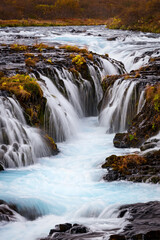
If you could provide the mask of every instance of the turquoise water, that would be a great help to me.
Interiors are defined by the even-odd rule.
[[[23,238],[25,240],[33,240],[41,236],[46,236],[51,228],[56,224],[66,222],[78,222],[89,226],[93,230],[102,230],[116,227],[116,225],[123,226],[122,222],[118,219],[116,210],[119,205],[128,203],[145,202],[152,200],[160,200],[160,186],[149,184],[124,182],[124,181],[108,183],[102,180],[105,170],[101,169],[101,165],[104,161],[106,157],[112,154],[125,154],[136,149],[118,149],[114,148],[112,143],[113,135],[105,134],[105,128],[99,127],[97,117],[91,117],[80,120],[77,129],[76,135],[67,141],[57,144],[61,152],[57,156],[39,159],[37,164],[24,168],[18,169],[10,169],[0,174],[0,199],[18,204],[20,208],[34,209],[43,216],[32,222],[24,220],[14,223],[3,224],[0,226],[1,238],[7,240],[11,238],[15,240],[19,240]]]

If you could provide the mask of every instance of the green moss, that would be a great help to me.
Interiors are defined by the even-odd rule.
[[[129,138],[131,142],[135,137],[133,134],[129,134]]]

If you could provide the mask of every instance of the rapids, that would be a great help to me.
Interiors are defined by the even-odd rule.
[[[51,112],[53,107],[58,107],[61,103],[68,111],[69,118],[67,121],[62,113],[60,125],[65,126],[65,130],[70,137],[64,142],[58,143],[58,147],[61,152],[56,156],[46,157],[42,157],[33,165],[25,167],[21,167],[16,169],[10,168],[0,173],[0,198],[8,203],[12,203],[16,204],[21,212],[27,212],[26,217],[33,215],[34,222],[21,217],[18,222],[0,223],[0,238],[4,240],[35,240],[38,238],[47,236],[50,230],[56,224],[67,222],[75,223],[82,223],[93,231],[105,232],[106,238],[107,239],[112,230],[118,231],[124,227],[126,220],[117,218],[118,214],[117,207],[122,204],[141,202],[146,202],[152,200],[160,200],[160,186],[156,185],[140,183],[133,183],[122,181],[109,183],[103,182],[103,177],[104,171],[101,166],[107,156],[114,154],[120,155],[132,152],[139,149],[116,149],[113,145],[113,140],[114,134],[106,134],[107,129],[109,133],[112,127],[112,132],[117,130],[109,124],[110,116],[108,115],[107,127],[105,124],[99,125],[98,116],[82,118],[83,114],[83,110],[79,104],[79,100],[80,96],[78,94],[73,95],[77,90],[75,86],[67,80],[65,71],[62,76],[67,90],[71,97],[67,101],[46,76],[41,75],[41,79],[48,85],[48,89],[42,86],[45,95],[48,99],[48,108]],[[91,27],[48,27],[6,28],[0,29],[0,43],[14,43],[15,41],[21,44],[33,44],[37,42],[53,43],[58,46],[60,44],[76,44],[81,47],[87,46],[89,50],[97,53],[104,54],[108,53],[110,57],[123,62],[127,71],[137,68],[148,62],[149,58],[159,55],[160,34],[155,34],[115,30],[109,30],[102,26],[95,26]],[[34,130],[26,127],[25,120],[19,115],[20,121],[20,125],[28,130],[28,139],[33,138],[37,141],[39,137],[38,133],[32,137]],[[118,108],[118,114],[122,110],[124,114],[121,119],[119,128],[124,131],[126,124],[127,106],[123,106],[123,110]],[[110,63],[104,63],[104,73],[106,73],[105,68],[110,69],[109,74],[116,74],[115,70]],[[136,110],[139,111],[144,103],[143,92],[139,97],[139,104]],[[101,97],[101,91],[95,81],[95,88],[97,92],[97,102]],[[134,83],[129,86],[120,86],[124,89],[134,90]],[[125,105],[129,104],[129,97],[126,97]],[[94,70],[91,65],[90,72],[95,75]],[[116,97],[112,101],[117,108]],[[118,88],[115,88],[116,94],[119,94]],[[68,125],[72,128],[67,132]],[[54,97],[55,93],[58,97],[58,100]],[[63,136],[59,136],[60,140],[63,140]],[[98,237],[99,240],[104,238]],[[32,145],[32,141],[28,142]],[[71,89],[74,89],[71,94]]]
[[[8,202],[16,203],[20,208],[28,209],[28,211],[35,211],[40,217],[33,222],[25,220],[18,222],[3,224],[0,226],[1,238],[7,240],[11,238],[15,240],[34,240],[38,237],[47,236],[49,231],[55,224],[67,222],[75,222],[82,223],[88,226],[94,231],[101,231],[123,227],[125,223],[125,219],[120,219],[116,218],[118,214],[116,210],[118,205],[126,203],[145,202],[152,200],[160,200],[160,188],[157,184],[154,187],[150,184],[119,182],[107,183],[102,180],[104,170],[100,167],[105,158],[109,155],[114,154],[124,154],[130,151],[135,151],[135,149],[131,150],[127,149],[123,150],[114,148],[112,142],[113,135],[105,134],[105,128],[98,126],[98,122],[97,117],[83,118],[77,127],[77,132],[75,137],[65,142],[57,144],[61,152],[57,157],[41,158],[38,164],[18,169],[10,169],[0,174],[0,187],[1,189],[0,198]]]
[[[81,47],[87,47],[91,51],[95,52],[99,54],[109,54],[110,57],[119,61],[123,62],[128,72],[137,69],[149,61],[150,57],[154,57],[159,56],[160,52],[160,34],[138,32],[118,30],[110,30],[102,26],[69,26],[67,27],[20,27],[10,28],[8,27],[0,29],[0,43],[13,43],[26,44],[34,44],[39,42],[43,42],[49,44],[56,44],[54,45],[66,44],[77,45]]]

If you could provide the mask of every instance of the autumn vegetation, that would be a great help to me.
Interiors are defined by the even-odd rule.
[[[112,28],[130,29],[137,30],[157,32],[160,32],[160,16],[159,18],[160,0],[118,0],[120,1],[112,0],[93,0],[91,1],[85,0],[28,0],[24,1],[18,0],[0,0],[0,26],[28,26],[32,25],[41,26],[64,25],[87,25],[106,24],[107,22],[107,27]]]

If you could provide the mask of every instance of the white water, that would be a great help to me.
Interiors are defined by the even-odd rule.
[[[102,26],[88,26],[90,27],[82,26],[70,26],[68,27],[41,27],[11,28],[4,28],[0,29],[0,43],[12,43],[16,42],[24,44],[32,44],[37,42],[41,42],[52,43],[56,45],[63,44],[70,44],[77,45],[81,47],[88,47],[88,49],[99,54],[108,54],[112,58],[120,61],[124,63],[127,71],[129,71],[137,69],[143,65],[145,65],[151,57],[160,56],[160,34],[148,33],[137,32],[117,30],[110,30]],[[114,37],[114,40],[109,40]],[[74,28],[74,32],[72,31]]]
[[[127,153],[133,150],[124,150],[114,148],[112,142],[113,135],[109,135],[105,134],[105,128],[98,126],[97,118],[94,117],[81,120],[78,130],[77,136],[66,142],[58,144],[61,153],[55,157],[45,158],[41,158],[37,164],[29,167],[16,170],[11,169],[6,171],[0,175],[0,199],[16,203],[22,207],[34,207],[37,211],[47,215],[32,222],[28,221],[23,221],[14,223],[4,224],[0,226],[1,239],[7,240],[11,238],[15,240],[34,240],[38,237],[47,236],[50,230],[55,224],[67,222],[73,222],[83,223],[88,226],[93,230],[107,230],[123,226],[125,219],[117,219],[117,206],[124,203],[145,202],[152,200],[160,200],[160,185],[155,185],[143,184],[124,182],[120,182],[106,183],[101,179],[105,171],[99,167],[108,155]]]
[[[121,229],[125,223],[125,219],[118,219],[117,207],[122,204],[141,202],[146,202],[152,200],[160,200],[160,186],[140,183],[119,182],[107,183],[101,179],[106,170],[101,169],[101,165],[107,156],[114,154],[120,155],[131,152],[137,149],[117,149],[113,147],[112,139],[114,135],[106,134],[106,127],[99,127],[97,117],[79,120],[78,116],[83,113],[75,85],[65,79],[72,77],[61,73],[68,94],[72,105],[67,101],[49,79],[43,76],[42,78],[46,83],[48,90],[44,85],[44,90],[52,116],[59,126],[57,134],[62,140],[61,129],[65,125],[64,131],[66,135],[71,137],[68,141],[58,144],[61,153],[55,157],[45,158],[40,158],[36,164],[25,168],[13,169],[0,173],[0,199],[17,204],[21,210],[25,208],[32,212],[36,211],[41,217],[34,221],[21,220],[13,223],[0,223],[0,238],[4,240],[34,240],[39,237],[43,237],[48,235],[49,231],[55,224],[67,222],[76,223],[82,223],[90,228],[94,231],[105,231],[108,236],[108,231],[115,228]],[[87,45],[90,50],[102,54],[109,53],[110,57],[120,60],[124,63],[127,70],[135,69],[144,64],[150,59],[147,54],[135,63],[135,58],[141,56],[147,51],[152,51],[151,56],[158,56],[157,49],[159,48],[160,38],[159,34],[132,33],[128,31],[114,31],[108,30],[103,27],[84,27],[85,32],[81,33],[71,33],[73,27],[59,28],[34,28],[25,28],[0,29],[0,42],[11,43],[17,41],[16,37],[22,36],[19,42],[31,44],[38,40],[50,43],[63,44],[77,44],[82,47]],[[39,135],[35,136],[33,128],[27,133],[32,140],[31,146],[39,144]],[[108,62],[107,71],[101,73],[113,74],[117,73],[111,64]],[[90,89],[90,83],[84,80],[85,84],[81,86],[87,91]],[[127,103],[134,86],[125,86],[123,90],[131,87],[129,95],[126,99]],[[122,115],[121,126],[124,128],[125,117]],[[116,41],[110,41],[106,39],[110,37],[116,37]],[[90,72],[95,76],[94,69],[90,66]],[[98,87],[95,80],[95,88],[100,95]],[[123,105],[125,115],[127,111],[126,106]],[[105,116],[110,119],[108,111]],[[43,151],[42,145],[38,148]],[[112,102],[116,103],[115,98]]]
[[[103,109],[100,114],[99,118],[100,122],[101,125],[106,127],[106,129],[107,133],[114,132],[121,132],[125,131],[128,125],[129,116],[131,121],[131,118],[132,120],[135,111],[131,111],[131,115],[130,117],[129,114],[129,110],[131,110],[131,107],[132,104],[131,99],[133,96],[135,88],[137,83],[136,81],[132,81],[124,80],[120,78],[120,79],[116,80],[112,88],[111,86],[109,90],[107,96],[104,96],[108,99],[104,101],[106,105],[107,106],[103,106]],[[137,100],[135,95],[135,100],[132,108],[136,108],[136,100]],[[103,105],[103,101],[102,104]]]
[[[0,100],[0,129],[1,127],[0,136],[0,150],[1,156],[0,163],[5,167],[18,167],[27,165],[32,164],[36,161],[36,157],[41,157],[50,155],[50,151],[45,142],[42,138],[38,129],[27,126],[26,122],[24,118],[22,110],[18,102],[12,98],[2,97],[1,95]]]

